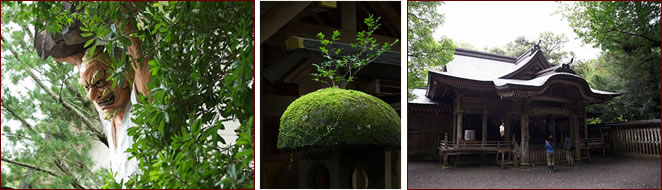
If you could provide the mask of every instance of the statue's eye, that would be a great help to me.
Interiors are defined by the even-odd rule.
[[[99,79],[101,80],[97,80],[94,85],[95,88],[102,88],[104,85],[105,87],[106,81],[105,79]]]
[[[101,88],[106,85],[106,80],[105,71],[97,71],[93,76],[90,82],[91,83],[93,84],[89,85],[95,88]]]

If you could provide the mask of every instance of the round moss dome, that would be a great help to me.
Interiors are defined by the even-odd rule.
[[[332,147],[346,145],[368,145],[390,147],[400,147],[400,118],[393,108],[378,98],[359,91],[334,88],[325,88],[302,96],[290,104],[280,119],[280,127],[277,146],[280,149],[297,149],[313,147]]]

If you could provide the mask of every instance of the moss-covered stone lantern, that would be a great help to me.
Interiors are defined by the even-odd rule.
[[[378,98],[359,91],[336,88],[325,88],[302,96],[290,104],[280,119],[280,128],[277,146],[280,150],[291,151],[301,151],[300,167],[300,188],[384,188],[385,178],[385,166],[391,160],[384,157],[391,150],[399,151],[400,143],[400,118],[393,108]]]

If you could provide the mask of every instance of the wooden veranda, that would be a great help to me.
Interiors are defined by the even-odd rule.
[[[507,164],[513,164],[516,168],[519,164],[519,159],[520,155],[519,146],[515,140],[509,141],[449,141],[446,134],[444,140],[440,144],[438,148],[441,163],[444,168],[448,167],[448,155],[456,155],[456,163],[460,155],[464,153],[476,152],[487,153],[496,153],[495,161],[499,162],[499,155],[501,158],[500,165],[502,169]],[[506,156],[508,156],[509,160],[506,160]]]

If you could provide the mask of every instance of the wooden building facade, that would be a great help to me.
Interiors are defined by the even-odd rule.
[[[440,141],[443,146],[445,139],[450,147],[460,144],[476,144],[480,147],[487,147],[491,142],[500,143],[514,142],[519,164],[529,164],[544,161],[544,148],[545,138],[552,135],[560,153],[564,137],[570,137],[577,148],[574,152],[576,158],[581,158],[582,139],[588,138],[585,107],[590,104],[607,101],[619,94],[592,89],[585,80],[574,72],[568,64],[550,65],[537,44],[519,57],[506,56],[456,48],[453,60],[438,71],[429,71],[427,88],[412,90],[416,98],[408,102],[408,157],[413,158],[420,156],[436,156],[440,150]],[[557,153],[557,158],[563,159],[562,155]]]

